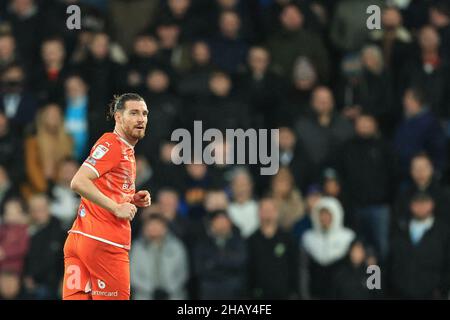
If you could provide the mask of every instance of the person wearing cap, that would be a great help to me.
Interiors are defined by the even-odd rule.
[[[134,242],[130,255],[131,283],[132,295],[132,299],[136,300],[171,299],[187,299],[186,284],[188,279],[189,271],[188,255],[184,246],[181,241],[168,229],[168,222],[164,215],[157,213],[151,213],[145,218],[141,236]]]
[[[391,248],[388,271],[390,296],[394,298],[407,299],[448,299],[450,287],[450,233],[447,225],[434,215],[435,204],[433,199],[427,192],[418,192],[412,198],[409,206],[411,214],[407,223],[398,223],[392,235]]]
[[[216,210],[208,213],[208,224],[207,233],[201,240],[200,238],[194,249],[194,270],[197,281],[198,298],[203,300],[230,299],[239,299],[244,297],[245,291],[246,276],[245,272],[247,264],[247,252],[245,243],[236,229],[234,229],[230,218],[225,210]]]

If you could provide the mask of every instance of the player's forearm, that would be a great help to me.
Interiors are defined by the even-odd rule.
[[[90,179],[81,177],[74,177],[71,183],[71,189],[78,193],[82,197],[92,202],[114,214],[118,204],[114,201],[103,194],[95,185]]]

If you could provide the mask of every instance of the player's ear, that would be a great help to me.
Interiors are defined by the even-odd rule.
[[[114,115],[115,122],[120,122],[121,120],[122,115],[121,112],[115,112]]]

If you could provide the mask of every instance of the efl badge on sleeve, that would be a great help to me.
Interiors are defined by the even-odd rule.
[[[109,150],[108,148],[102,145],[98,145],[95,150],[94,150],[92,154],[92,158],[96,159],[97,160],[101,159]]]

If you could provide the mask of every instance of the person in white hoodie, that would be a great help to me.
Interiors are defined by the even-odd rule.
[[[302,289],[304,298],[321,299],[327,299],[331,297],[330,284],[336,271],[345,259],[351,244],[355,237],[355,233],[351,230],[343,226],[344,211],[340,203],[337,199],[330,197],[323,197],[316,205],[313,209],[311,218],[312,220],[313,229],[309,230],[303,235],[301,243],[301,249],[303,254],[302,273]]]

